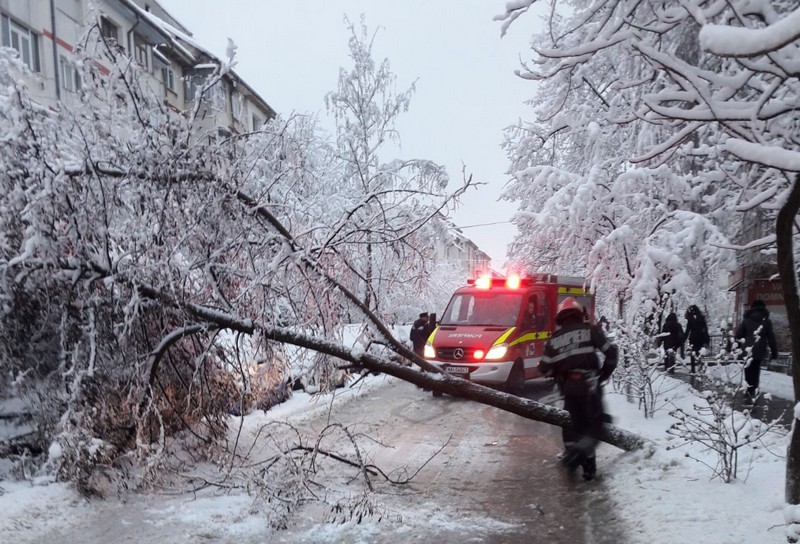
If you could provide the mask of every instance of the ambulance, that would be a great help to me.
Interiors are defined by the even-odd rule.
[[[510,393],[519,394],[526,381],[542,377],[538,371],[538,362],[542,355],[545,343],[555,329],[555,313],[560,302],[570,296],[576,298],[584,308],[587,321],[593,320],[595,307],[593,294],[588,291],[583,278],[540,273],[526,276],[512,275],[505,277],[484,276],[468,280],[467,285],[456,290],[436,326],[428,338],[424,350],[425,359],[451,375],[486,385],[498,387]]]

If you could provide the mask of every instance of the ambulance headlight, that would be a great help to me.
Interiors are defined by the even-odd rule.
[[[484,359],[487,360],[499,360],[506,356],[508,349],[508,344],[499,344],[494,346],[489,350]]]
[[[435,351],[433,346],[429,344],[424,345],[424,350],[423,354],[424,358],[429,359],[434,359],[435,357]]]

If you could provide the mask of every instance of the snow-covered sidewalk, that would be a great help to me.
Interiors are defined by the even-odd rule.
[[[688,411],[704,403],[691,386],[676,378],[666,378],[661,386],[663,405],[651,419],[644,419],[640,410],[621,395],[612,393],[607,395],[607,406],[617,425],[652,439],[659,447],[652,452],[623,453],[606,445],[602,445],[599,460],[612,496],[616,497],[621,515],[628,525],[631,543],[669,544],[680,542],[702,542],[706,544],[754,543],[785,543],[784,516],[785,453],[788,445],[788,435],[783,427],[777,427],[753,447],[742,447],[738,457],[738,478],[727,484],[711,477],[717,458],[697,443],[671,449],[680,441],[665,431],[678,420],[668,414],[672,408],[681,407]],[[786,399],[794,398],[791,376],[762,370],[761,388],[767,394]],[[733,367],[710,367],[710,375],[735,372]]]

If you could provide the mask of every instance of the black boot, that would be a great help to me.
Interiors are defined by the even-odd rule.
[[[569,447],[560,458],[560,463],[570,472],[574,470],[579,466],[581,466],[584,460],[584,454],[577,448],[573,447]]]
[[[583,472],[583,476],[584,480],[589,481],[595,478],[596,472],[596,459],[593,455],[592,457],[585,458],[582,464]]]

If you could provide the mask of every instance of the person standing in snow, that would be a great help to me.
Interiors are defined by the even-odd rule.
[[[583,469],[583,479],[592,480],[596,473],[595,451],[603,425],[604,414],[601,383],[610,378],[617,364],[618,351],[615,345],[609,342],[603,333],[584,320],[584,310],[575,298],[569,296],[558,307],[556,317],[557,329],[545,345],[544,353],[537,367],[544,376],[555,378],[564,397],[564,407],[570,414],[570,429],[564,435],[566,451],[560,460],[570,473],[580,465]],[[597,351],[605,355],[601,366]]]
[[[417,320],[414,321],[410,331],[410,339],[412,343],[414,352],[421,357],[424,357],[424,347],[431,330],[429,327],[429,314],[426,312],[421,312]]]
[[[744,342],[745,360],[744,376],[747,384],[746,399],[753,400],[758,392],[760,377],[761,364],[767,354],[768,347],[772,359],[777,358],[777,345],[769,313],[764,302],[757,298],[745,313],[742,321],[739,325],[735,334],[736,339]]]
[[[673,375],[676,361],[676,353],[679,349],[681,358],[684,358],[684,331],[678,320],[677,314],[671,311],[665,320],[661,333],[657,338],[657,344],[663,348],[665,352],[664,359],[664,370]]]
[[[687,321],[685,331],[684,340],[688,340],[691,371],[692,375],[696,372],[696,368],[700,365],[701,357],[700,350],[708,347],[710,340],[706,319],[697,305],[690,305],[685,313],[685,317]]]

